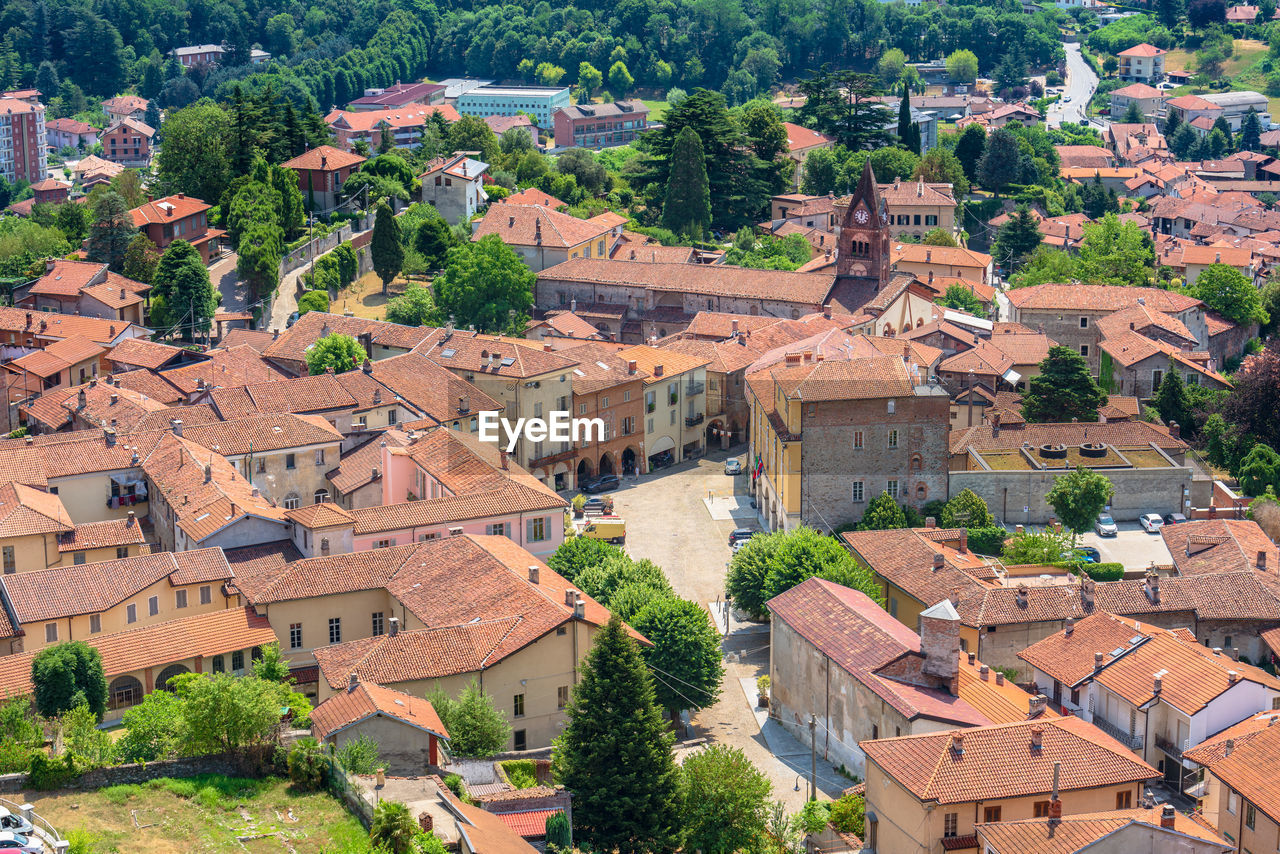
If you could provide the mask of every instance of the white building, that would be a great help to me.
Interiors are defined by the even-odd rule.
[[[1263,130],[1267,130],[1272,120],[1269,111],[1269,101],[1267,97],[1254,91],[1233,91],[1201,95],[1203,99],[1222,108],[1222,117],[1226,119],[1233,132],[1239,132],[1246,116],[1250,109],[1255,110]]]
[[[477,116],[483,118],[491,116],[514,116],[521,113],[529,114],[538,127],[548,129],[553,126],[553,112],[571,105],[570,89],[566,87],[502,86],[487,85],[464,91],[457,97],[456,108],[459,114]]]

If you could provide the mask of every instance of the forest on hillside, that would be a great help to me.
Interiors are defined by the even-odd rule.
[[[96,100],[132,90],[168,108],[186,106],[202,96],[226,99],[237,81],[250,93],[267,85],[299,106],[325,110],[355,98],[366,88],[432,76],[466,75],[567,85],[599,81],[613,89],[708,88],[725,92],[731,103],[742,103],[825,65],[871,71],[887,56],[911,62],[942,58],[960,48],[974,51],[983,74],[1002,64],[1043,67],[1062,55],[1057,23],[1064,16],[1052,8],[1026,15],[1017,0],[991,0],[911,7],[865,0],[589,0],[558,8],[545,1],[506,5],[423,0],[49,0],[7,0],[0,17],[0,86],[39,86],[47,99],[62,98],[62,114],[75,115]],[[177,46],[223,43],[229,52],[218,67],[196,67],[187,72],[167,54]],[[275,56],[266,66],[249,66],[250,50],[257,45]]]

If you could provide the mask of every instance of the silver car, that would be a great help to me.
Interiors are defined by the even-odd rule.
[[[1118,535],[1118,528],[1112,517],[1108,514],[1103,514],[1099,515],[1095,521],[1095,531],[1098,536],[1107,537],[1113,537]]]
[[[1161,515],[1154,513],[1149,513],[1141,516],[1139,520],[1143,529],[1149,533],[1159,533],[1164,524]]]
[[[4,807],[0,807],[0,831],[6,831],[20,835],[27,836],[31,835],[34,829],[31,823],[20,815],[16,814]]]

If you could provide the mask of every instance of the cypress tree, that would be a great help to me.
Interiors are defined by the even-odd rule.
[[[391,209],[384,203],[379,203],[376,211],[375,222],[371,239],[371,257],[374,268],[383,283],[382,293],[386,296],[389,284],[403,268],[404,252],[401,242],[401,228]]]
[[[912,123],[911,119],[910,96],[909,90],[904,87],[903,95],[900,101],[897,130],[897,135],[899,140],[905,148],[908,145],[911,134],[911,127]]]
[[[707,171],[702,140],[693,127],[684,127],[675,140],[671,155],[671,164],[666,195],[663,204],[662,225],[674,232],[698,241],[710,225],[711,219],[710,197]]]
[[[1251,107],[1243,121],[1239,138],[1239,150],[1244,151],[1258,151],[1262,148],[1260,138],[1262,130],[1256,111]]]
[[[574,795],[575,842],[587,850],[616,851],[620,854],[661,854],[674,851],[680,844],[678,791],[679,777],[672,755],[673,739],[656,704],[653,683],[640,652],[621,619],[616,615],[597,633],[567,712],[568,722],[554,753],[559,778]]]

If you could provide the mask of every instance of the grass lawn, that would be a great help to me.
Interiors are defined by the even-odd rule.
[[[387,299],[401,295],[407,287],[407,281],[400,277],[395,278],[389,288],[389,296],[383,296],[381,279],[375,273],[371,272],[359,278],[349,286],[339,291],[335,300],[331,302],[330,313],[341,314],[350,309],[356,317],[381,321],[385,317]]]
[[[668,105],[665,100],[641,100],[649,108],[648,121],[661,121],[667,109]]]
[[[1233,56],[1224,64],[1222,75],[1233,78],[1265,56],[1268,51],[1268,45],[1258,40],[1250,39],[1235,39],[1233,46]],[[1181,49],[1170,50],[1165,59],[1165,71],[1194,71],[1194,53]]]
[[[367,835],[358,821],[337,800],[325,793],[297,794],[286,779],[251,780],[204,776],[183,780],[156,780],[144,785],[120,785],[96,791],[28,792],[25,801],[34,804],[37,813],[51,822],[65,838],[82,829],[97,838],[96,852],[147,852],[151,854],[192,854],[196,852],[249,852],[253,854],[284,854],[288,852],[368,854]]]

